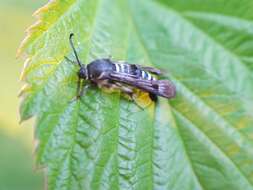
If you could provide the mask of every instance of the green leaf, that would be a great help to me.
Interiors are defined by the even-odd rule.
[[[27,85],[22,91],[23,100],[20,109],[22,121],[36,115],[36,137],[39,141],[37,152],[38,163],[47,167],[48,189],[166,189],[170,190],[213,189],[244,190],[253,188],[253,65],[253,5],[251,0],[200,0],[156,0],[70,0],[66,1],[54,0],[36,12],[39,21],[28,30],[28,35],[18,53],[26,55],[26,64],[22,76]],[[74,58],[68,42],[68,37],[71,32],[75,32],[75,41],[81,60],[86,64],[95,59],[112,55],[115,60],[126,60],[132,63],[149,65],[162,69],[168,73],[166,77],[174,82],[177,88],[176,99],[168,100],[161,98],[158,103],[142,110],[136,104],[121,97],[119,93],[106,93],[96,88],[90,89],[80,101],[69,102],[75,96],[78,67],[65,61],[64,56]]]

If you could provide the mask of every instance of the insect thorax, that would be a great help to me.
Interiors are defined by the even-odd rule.
[[[102,75],[101,74],[110,72],[114,70],[114,67],[112,62],[108,59],[98,59],[91,62],[91,63],[87,65],[88,72],[89,74],[89,78],[97,78]]]

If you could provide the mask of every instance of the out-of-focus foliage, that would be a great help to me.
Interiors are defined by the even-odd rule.
[[[0,189],[3,190],[37,190],[42,189],[43,181],[38,175],[39,174],[35,175],[32,160],[29,156],[31,153],[28,148],[23,145],[24,143],[19,139],[10,138],[9,136],[5,135],[1,129],[0,131],[0,151],[1,149],[0,160]]]
[[[34,150],[32,149],[33,135],[32,127],[22,127],[30,124],[27,122],[22,126],[19,123],[18,107],[19,103],[18,97],[17,97],[20,86],[19,80],[20,72],[22,65],[19,60],[16,59],[16,54],[17,48],[24,33],[24,29],[33,22],[31,15],[35,8],[40,6],[43,0],[34,2],[33,0],[26,0],[26,3],[21,5],[21,0],[9,0],[11,1],[0,0],[0,78],[0,87],[1,85],[0,94],[0,190],[42,190],[44,181],[43,180],[41,170],[35,169],[35,167],[32,154]]]
[[[26,65],[23,71],[23,78],[28,84],[23,90],[23,100],[21,106],[21,118],[25,120],[35,115],[37,120],[36,136],[40,141],[37,153],[39,163],[48,167],[48,189],[185,189],[235,189],[253,189],[253,118],[253,74],[252,70],[253,34],[253,5],[251,0],[187,0],[154,1],[150,0],[76,0],[63,1],[57,0],[51,2],[37,12],[38,20],[37,24],[31,27],[19,53],[27,56]],[[167,75],[177,85],[177,97],[173,100],[160,99],[158,104],[153,104],[145,110],[139,109],[134,103],[120,98],[119,93],[109,94],[93,88],[79,101],[69,102],[75,95],[77,77],[76,76],[77,67],[63,60],[65,55],[72,57],[67,38],[71,32],[75,32],[78,52],[83,62],[87,63],[96,58],[113,55],[114,59],[123,59],[133,63],[149,65],[163,69]]]

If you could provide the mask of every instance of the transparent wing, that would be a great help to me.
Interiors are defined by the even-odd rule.
[[[142,70],[149,72],[156,75],[164,75],[164,72],[156,68],[146,66],[138,65],[134,64],[137,65],[135,66]]]

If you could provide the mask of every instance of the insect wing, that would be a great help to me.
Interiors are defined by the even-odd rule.
[[[167,80],[146,80],[135,77],[137,76],[125,74],[114,72],[110,74],[111,80],[113,80],[119,82],[124,83],[128,85],[133,86],[144,91],[146,91],[155,94],[159,96],[162,96],[166,98],[171,98],[175,96],[176,92],[175,86],[169,81]]]
[[[136,65],[139,69],[149,72],[155,75],[163,75],[164,74],[161,70],[151,67],[146,66]]]

